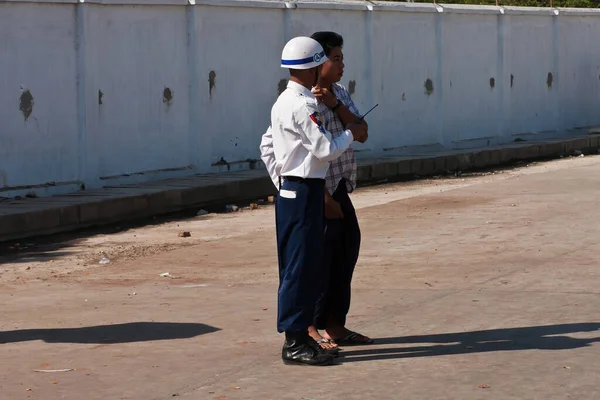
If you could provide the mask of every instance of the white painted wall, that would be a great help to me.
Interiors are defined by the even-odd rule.
[[[79,176],[78,163],[78,126],[77,115],[78,107],[76,81],[77,71],[74,41],[75,33],[75,6],[70,4],[60,4],[8,3],[0,2],[0,187],[30,185],[52,181],[77,181]],[[21,93],[28,89],[33,97],[33,111],[26,121],[19,109]],[[7,196],[1,190],[0,196]]]
[[[596,10],[562,10],[371,2],[297,2],[294,9],[279,1],[196,0],[193,6],[185,0],[96,0],[81,2],[73,0],[0,0],[0,196],[21,195],[30,191],[42,195],[98,187],[200,173],[244,169],[261,165],[250,162],[258,158],[258,143],[269,122],[269,111],[288,72],[278,67],[281,48],[290,37],[333,29],[345,37],[346,72],[342,84],[355,87],[354,100],[363,112],[377,103],[381,104],[368,118],[371,128],[370,142],[357,146],[360,156],[382,156],[415,151],[421,146],[460,148],[511,142],[516,136],[529,138],[566,135],[570,129],[600,124],[600,13]],[[26,89],[33,95],[33,111],[27,119],[20,109],[20,97]],[[430,80],[434,91],[427,93],[425,81]],[[223,159],[230,165],[217,165]]]

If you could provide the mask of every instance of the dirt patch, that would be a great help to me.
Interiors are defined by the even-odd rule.
[[[395,217],[406,216],[411,216],[424,214],[428,215],[435,212],[456,211],[488,204],[493,203],[496,199],[480,196],[473,196],[466,199],[462,197],[450,195],[447,193],[441,193],[432,195],[423,195],[416,197],[404,199],[392,202],[382,206],[368,207],[360,210],[359,215],[364,218],[382,217],[389,218],[390,214]]]
[[[163,272],[179,275],[183,281],[172,280],[169,284],[224,279],[230,284],[248,284],[266,278],[276,283],[277,269],[273,205],[267,204],[253,210],[167,220],[159,219],[144,225],[125,228],[121,225],[71,234],[55,235],[45,239],[23,240],[16,249],[16,243],[5,243],[0,250],[0,284],[11,283],[22,285],[26,282],[95,281],[106,279],[110,284],[119,279],[126,285],[134,285],[141,281],[164,282],[158,275]],[[361,188],[351,195],[359,217],[361,229],[382,232],[392,225],[402,226],[394,235],[403,235],[406,230],[434,229],[442,237],[456,235],[455,225],[461,220],[470,219],[468,226],[485,226],[484,235],[499,229],[510,229],[530,223],[518,207],[507,210],[511,206],[510,193],[493,189],[501,182],[533,174],[554,173],[576,166],[590,167],[600,162],[600,157],[583,157],[532,164],[494,174],[464,174],[460,177],[445,177]],[[539,186],[536,193],[526,188],[518,196],[542,196],[547,198],[551,185]],[[584,183],[572,179],[562,185],[574,191]],[[252,266],[266,262],[269,267],[264,277]],[[500,225],[495,214],[502,211],[512,219]],[[185,238],[178,237],[179,231],[190,231],[192,236]],[[419,244],[402,241],[402,245],[420,249]],[[451,229],[439,232],[439,226],[446,222]],[[388,242],[377,233],[371,240]],[[484,214],[476,219],[473,213],[475,208]],[[98,264],[104,256],[110,260],[107,265]],[[548,207],[543,216],[557,212]]]

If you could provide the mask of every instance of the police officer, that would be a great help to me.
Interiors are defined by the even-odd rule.
[[[365,142],[368,136],[365,125],[351,123],[342,134],[335,138],[325,129],[311,88],[316,84],[322,64],[327,60],[322,46],[316,40],[306,37],[296,37],[288,42],[283,49],[281,67],[290,69],[290,80],[285,91],[279,97],[271,110],[271,129],[276,173],[280,190],[276,203],[276,223],[279,270],[278,312],[277,325],[278,332],[285,332],[285,341],[282,352],[282,360],[287,364],[324,365],[332,363],[334,357],[322,349],[307,333],[307,328],[312,324],[315,306],[319,293],[319,275],[322,259],[323,246],[324,184],[330,161],[340,156],[354,141]]]

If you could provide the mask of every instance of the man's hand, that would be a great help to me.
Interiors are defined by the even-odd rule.
[[[334,108],[337,103],[338,99],[329,89],[320,87],[317,84],[312,91],[316,98],[321,101],[329,108]]]
[[[366,124],[359,123],[359,124],[355,123],[351,123],[346,126],[346,129],[350,130],[352,133],[355,141],[357,141],[361,143],[365,143],[368,138],[368,128]]]
[[[328,219],[343,219],[344,215],[340,205],[336,200],[335,201],[326,189],[325,192],[325,217]]]

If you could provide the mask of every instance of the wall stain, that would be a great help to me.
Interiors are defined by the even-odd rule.
[[[489,83],[491,88],[493,89],[495,86],[495,78],[491,77],[493,78],[490,78],[490,82]]]
[[[547,84],[548,88],[552,88],[553,80],[553,76],[551,72],[549,72],[547,76]]]
[[[7,174],[5,170],[0,170],[0,180],[1,186],[6,187],[8,187],[8,181]]]
[[[171,105],[173,98],[173,93],[171,89],[167,87],[165,87],[163,91],[163,103],[168,104],[166,105]]]
[[[510,86],[512,89],[514,81],[514,76],[515,75],[511,74],[510,79]]]
[[[425,92],[427,95],[431,95],[434,91],[434,88],[433,83],[431,79],[427,79],[425,82],[424,86],[425,88]]]
[[[278,83],[277,89],[278,93],[278,95],[280,95],[286,90],[288,81],[286,80],[288,79],[281,79]]]
[[[229,162],[227,162],[222,156],[219,161],[216,162],[211,164],[213,166],[226,166],[228,171],[232,170],[231,169],[231,166]]]
[[[351,95],[355,93],[356,87],[356,81],[352,80],[350,82],[349,80],[349,85],[348,90]]]
[[[209,73],[209,94],[212,99],[212,93],[215,87],[215,83],[216,75],[215,71],[211,70]]]
[[[100,89],[98,92],[98,104],[100,105],[104,104],[103,103],[102,99],[104,95],[102,91]]]
[[[19,104],[19,109],[23,114],[25,121],[29,118],[33,111],[34,99],[30,91],[26,89],[21,88],[22,93],[21,94]]]
[[[406,95],[404,92],[402,95],[402,100],[405,101],[406,101]]]

